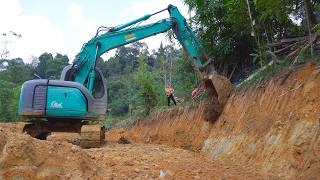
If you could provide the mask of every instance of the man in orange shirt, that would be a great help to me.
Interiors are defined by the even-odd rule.
[[[169,85],[168,84],[165,88],[165,90],[167,97],[168,102],[168,106],[170,106],[170,101],[171,99],[176,106],[176,102],[173,95],[174,89]]]

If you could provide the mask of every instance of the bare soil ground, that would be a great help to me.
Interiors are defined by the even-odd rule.
[[[0,145],[1,150],[0,161],[0,179],[88,179],[157,179],[161,178],[168,179],[229,179],[233,178],[246,179],[259,179],[263,177],[254,171],[256,170],[238,166],[228,165],[208,160],[199,153],[163,145],[141,144],[136,143],[132,144],[127,144],[107,143],[102,148],[82,149],[80,147],[66,142],[75,140],[80,137],[76,134],[60,133],[54,134],[45,141],[32,138],[28,135],[18,132],[20,124],[0,124]],[[12,129],[17,130],[12,133]]]

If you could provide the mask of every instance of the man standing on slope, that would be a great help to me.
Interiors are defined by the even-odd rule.
[[[169,85],[168,85],[165,87],[165,91],[167,96],[168,106],[170,106],[170,101],[171,99],[176,106],[176,102],[173,95],[174,89]]]

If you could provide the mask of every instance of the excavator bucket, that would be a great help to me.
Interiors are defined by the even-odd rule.
[[[214,101],[218,101],[219,104],[223,106],[227,101],[232,89],[232,85],[229,79],[221,75],[218,75],[215,71],[214,73],[207,75],[204,76],[204,81],[208,95],[210,100]]]

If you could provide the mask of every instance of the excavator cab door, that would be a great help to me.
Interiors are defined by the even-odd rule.
[[[105,95],[106,91],[105,86],[105,82],[102,74],[101,71],[97,70],[95,72],[96,76],[94,81],[94,85],[93,89],[92,94],[95,99],[99,99],[103,97]]]
[[[96,116],[100,117],[97,119],[104,119],[105,114],[107,110],[107,91],[106,80],[103,75],[102,71],[97,68],[95,70],[96,74],[92,93],[91,94],[93,98],[92,101],[88,102],[88,108],[90,112],[88,113],[99,114]],[[65,81],[74,81],[75,76],[74,75],[75,73],[73,72],[72,65],[69,65],[64,68],[61,74],[60,80]],[[87,89],[86,92],[90,93]]]
[[[107,91],[106,88],[106,83],[103,74],[99,68],[96,68],[95,71],[95,77],[94,84],[93,88],[92,95],[95,99],[99,99],[104,97],[105,96]],[[61,74],[60,80],[65,81],[74,81],[75,79],[75,73],[73,72],[72,65],[67,65],[63,70]]]

